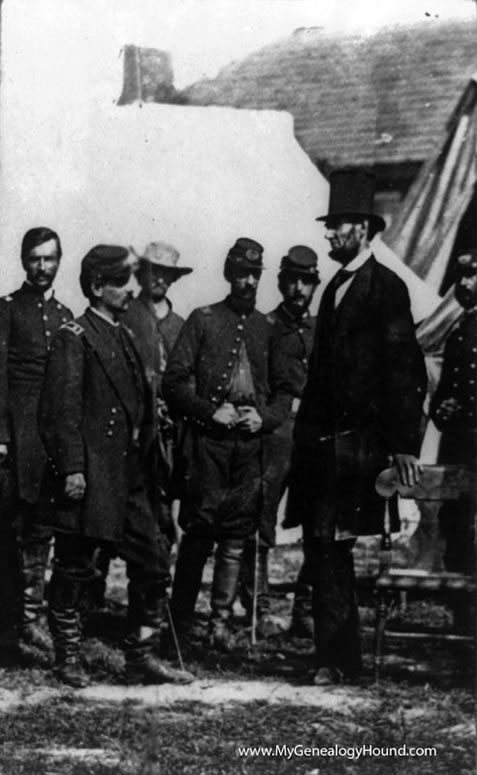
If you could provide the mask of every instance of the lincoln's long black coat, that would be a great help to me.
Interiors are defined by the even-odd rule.
[[[55,518],[56,529],[74,531],[99,539],[114,541],[120,540],[125,517],[128,488],[127,454],[130,447],[137,406],[137,397],[131,389],[131,381],[119,341],[105,329],[106,324],[88,310],[84,315],[60,329],[54,341],[48,362],[40,404],[39,422],[41,435],[49,455],[55,465],[60,486],[67,474],[81,472],[85,474],[87,486],[85,497],[79,505],[59,500]],[[152,441],[152,398],[147,392],[146,419],[141,428],[141,446],[144,457]],[[144,378],[144,390],[148,389]]]
[[[295,442],[287,512],[287,523],[301,523],[313,534],[333,539],[335,526],[360,534],[375,533],[381,530],[382,504],[374,494],[374,478],[381,468],[386,467],[388,455],[399,453],[419,454],[419,426],[426,383],[424,360],[415,337],[407,287],[395,274],[371,257],[357,272],[334,314],[329,334],[329,346],[319,348],[322,327],[329,324],[319,312],[308,379],[295,425]]]

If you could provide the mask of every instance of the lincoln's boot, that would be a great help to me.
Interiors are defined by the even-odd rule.
[[[177,559],[172,592],[171,611],[177,635],[180,641],[187,637],[192,625],[196,603],[200,590],[204,566],[213,548],[213,538],[185,533],[181,542]]]
[[[243,539],[234,539],[228,538],[219,542],[215,562],[211,600],[210,636],[212,645],[221,650],[227,652],[233,648],[233,641],[230,626],[233,604],[237,593],[244,543]]]
[[[312,608],[312,585],[305,561],[301,567],[296,581],[295,592],[292,614],[291,633],[297,637],[314,639],[314,626]]]
[[[146,636],[141,635],[141,627],[125,639],[126,660],[126,671],[125,680],[127,684],[160,684],[164,683],[183,684],[190,684],[194,679],[193,675],[184,670],[176,669],[166,662],[160,659],[156,655],[159,648],[159,632],[155,631],[151,635],[150,628],[147,628],[148,632]]]
[[[55,568],[50,585],[50,600],[48,617],[56,654],[55,671],[58,678],[65,683],[76,688],[85,687],[89,682],[89,678],[81,666],[80,655],[81,634],[79,609],[81,596],[83,589],[83,583],[79,580],[66,575]]]
[[[20,633],[21,640],[25,643],[46,651],[52,651],[53,645],[50,636],[40,627],[40,616],[43,606],[45,586],[45,577],[50,547],[49,541],[37,542],[24,542],[21,551],[21,573],[22,595]]]

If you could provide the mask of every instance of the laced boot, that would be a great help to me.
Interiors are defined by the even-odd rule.
[[[48,617],[56,654],[55,673],[59,680],[75,688],[83,688],[89,684],[90,680],[83,668],[80,659],[80,648],[81,638],[79,606],[83,583],[54,570],[50,588],[50,603]]]
[[[125,681],[127,685],[138,684],[151,685],[167,683],[172,683],[178,685],[190,684],[194,679],[193,675],[187,671],[175,668],[155,655],[159,647],[158,632],[141,638],[140,630],[129,635],[125,642],[126,652],[126,668]]]

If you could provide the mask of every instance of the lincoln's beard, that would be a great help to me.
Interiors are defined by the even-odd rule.
[[[350,263],[358,254],[359,250],[359,246],[350,246],[342,245],[331,249],[328,254],[331,259],[338,262],[343,265]]]

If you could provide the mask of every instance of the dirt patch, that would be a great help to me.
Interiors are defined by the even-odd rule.
[[[285,704],[291,706],[307,706],[330,710],[335,710],[341,714],[351,714],[359,710],[372,710],[378,707],[379,701],[368,696],[359,687],[336,687],[326,690],[310,686],[296,687],[277,682],[253,681],[200,681],[187,686],[176,686],[166,685],[155,687],[123,687],[103,685],[89,687],[78,692],[78,696],[96,701],[122,702],[133,701],[148,705],[169,705],[182,702],[198,702],[208,705],[229,705],[235,703],[248,703],[257,702],[273,704]]]

